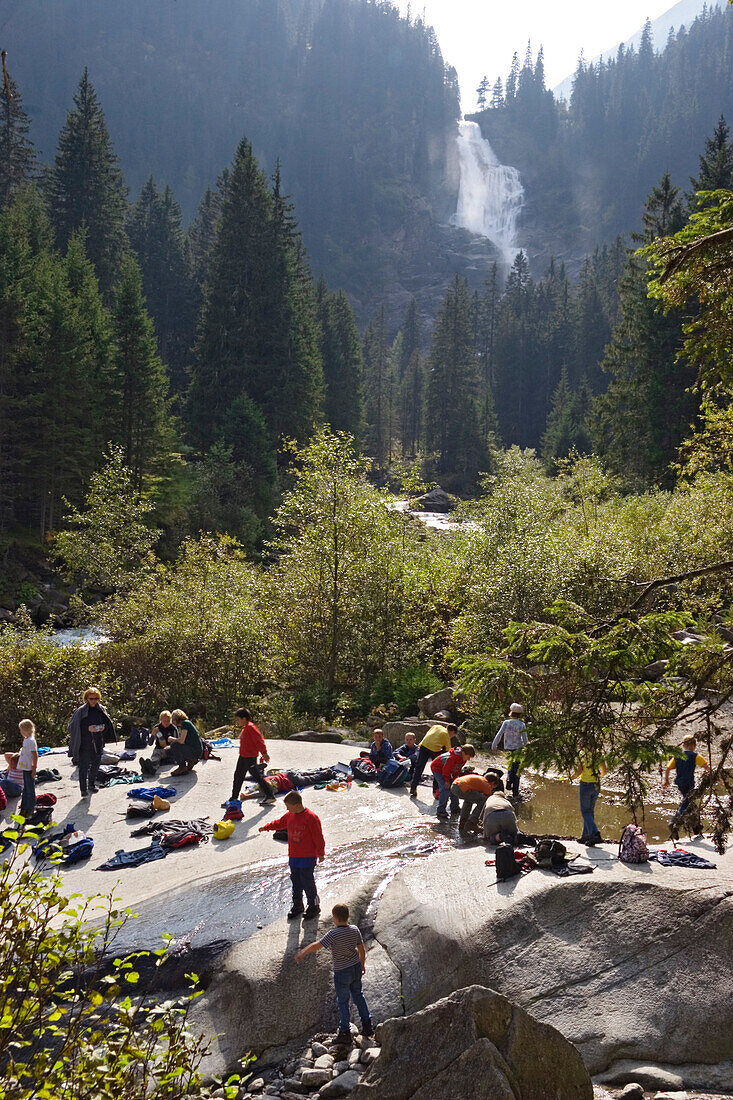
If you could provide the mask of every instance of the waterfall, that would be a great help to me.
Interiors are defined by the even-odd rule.
[[[500,164],[489,143],[482,137],[479,125],[475,122],[460,121],[457,142],[460,172],[459,192],[456,212],[452,219],[452,223],[488,238],[499,248],[506,263],[512,264],[517,252],[517,220],[523,205],[524,191],[517,168]]]

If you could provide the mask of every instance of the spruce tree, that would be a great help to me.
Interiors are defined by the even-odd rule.
[[[722,189],[733,190],[733,143],[730,139],[730,130],[723,115],[721,115],[711,138],[706,140],[704,154],[699,157],[699,169],[697,178],[690,178],[693,193]],[[690,202],[694,208],[697,204],[693,194]]]
[[[421,341],[420,317],[416,300],[413,298],[408,305],[400,332],[395,343],[394,353],[399,410],[399,428],[400,442],[403,455],[415,456],[421,442],[424,395],[424,367],[420,352]]]
[[[646,201],[642,219],[644,230],[643,241],[650,242],[659,237],[666,237],[679,231],[684,223],[684,213],[679,188],[672,185],[669,173],[665,173],[659,184],[653,187]]]
[[[360,339],[353,311],[346,295],[341,291],[331,295],[328,291],[325,281],[322,277],[316,289],[316,298],[320,335],[319,343],[323,366],[325,392],[324,405],[324,418],[334,432],[339,431],[350,433],[358,439],[363,431],[363,407],[362,384],[363,359]]]
[[[0,94],[1,105],[0,114],[0,207],[5,206],[12,196],[22,184],[30,179],[35,169],[36,155],[34,147],[28,137],[30,123],[22,105],[22,98],[14,80],[10,78]]]
[[[449,286],[436,319],[427,366],[426,407],[426,447],[437,455],[437,472],[442,475],[456,475],[469,482],[474,481],[485,455],[485,446],[481,437],[476,406],[478,386],[478,366],[472,322],[471,299],[467,281],[456,275]]]
[[[181,223],[181,212],[169,186],[160,194],[151,175],[130,213],[127,226],[128,238],[140,265],[147,308],[154,320],[159,353],[168,370],[174,392],[180,393],[184,390],[187,359],[194,335],[196,299],[187,246]]]
[[[395,393],[393,361],[386,342],[383,306],[376,321],[368,325],[363,338],[364,379],[368,450],[380,470],[386,468],[392,459],[394,416],[393,404]]]
[[[86,251],[95,268],[103,295],[107,298],[116,279],[125,242],[124,227],[127,197],[127,188],[110,139],[101,105],[85,68],[78,89],[73,98],[74,106],[69,112],[59,135],[57,150],[46,180],[46,189],[57,245],[64,249],[74,232],[84,227],[86,231]]]
[[[163,365],[158,355],[153,325],[145,307],[140,269],[133,253],[126,252],[120,264],[120,278],[114,290],[113,319],[113,349],[111,371],[111,384],[116,404],[115,431],[113,441],[122,447],[124,464],[131,470],[137,487],[141,487],[143,476],[169,450],[172,432],[167,420],[167,382]]]

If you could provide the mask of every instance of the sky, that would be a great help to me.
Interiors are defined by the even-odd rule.
[[[410,0],[394,0],[404,14],[410,6],[413,15],[425,15],[425,21],[434,26],[445,61],[457,69],[461,90],[463,111],[475,109],[475,90],[484,74],[493,83],[498,75],[505,79],[516,49],[522,62],[528,39],[532,44],[534,55],[543,44],[548,87],[554,87],[574,71],[581,49],[588,60],[632,37],[648,16],[653,20],[673,6],[676,0]]]

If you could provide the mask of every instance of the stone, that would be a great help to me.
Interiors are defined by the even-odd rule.
[[[362,1052],[360,1048],[356,1048],[350,1052],[348,1063],[350,1067],[359,1063],[361,1056]]]
[[[361,1063],[367,1066],[371,1064],[381,1054],[381,1048],[377,1047],[365,1049],[361,1052],[360,1059]]]
[[[593,1086],[578,1050],[550,1025],[542,1023],[494,991],[480,986],[468,986],[410,1016],[387,1020],[380,1025],[381,1053],[352,1093],[353,1100],[462,1100],[468,1095],[474,1100],[593,1100]]]
[[[263,1078],[259,1077],[247,1083],[247,1088],[251,1093],[255,1093],[262,1092],[265,1086],[265,1082]]]
[[[333,1068],[333,1073],[337,1075],[342,1073],[349,1069],[351,1064],[349,1060],[342,1060],[334,1063]]]
[[[313,1068],[303,1070],[301,1077],[301,1083],[306,1086],[313,1089],[318,1088],[332,1079],[331,1069],[319,1069]]]
[[[342,733],[336,730],[314,731],[316,730],[306,730],[290,735],[289,740],[299,742],[329,743],[340,744],[343,742],[344,738]]]
[[[447,723],[437,723],[431,720],[408,719],[410,720],[394,721],[383,723],[382,727],[385,736],[395,749],[404,743],[405,734],[409,732],[414,733],[418,743],[433,725]]]
[[[359,1074],[353,1070],[348,1071],[334,1078],[320,1089],[318,1095],[326,1100],[333,1098],[341,1097],[350,1094],[359,1082]]]
[[[651,663],[643,668],[642,673],[644,679],[655,681],[661,679],[669,665],[669,661],[663,659]]]
[[[425,715],[429,718],[437,717],[440,712],[445,712],[450,720],[455,711],[455,702],[452,688],[445,687],[418,700],[421,713]]]
[[[654,1100],[689,1100],[688,1093],[685,1091],[678,1091],[670,1092],[666,1091],[664,1092],[659,1092],[655,1094]]]
[[[328,1054],[328,1048],[324,1044],[315,1041],[311,1043],[310,1051],[311,1050],[312,1057],[319,1057],[323,1055]]]
[[[644,1100],[644,1090],[641,1085],[635,1082],[631,1082],[625,1086],[620,1095],[619,1100]]]
[[[315,1059],[314,1068],[319,1069],[332,1069],[334,1065],[334,1059],[332,1055],[328,1053],[325,1053],[320,1055]]]
[[[436,487],[417,498],[415,504],[416,510],[427,512],[437,512],[446,514],[454,510],[454,505],[453,501],[447,492],[440,487]]]

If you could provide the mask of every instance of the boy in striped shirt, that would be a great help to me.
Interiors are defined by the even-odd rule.
[[[361,934],[357,926],[349,923],[349,907],[344,904],[337,904],[332,908],[333,926],[323,937],[296,953],[295,958],[298,963],[306,956],[324,948],[330,948],[332,955],[334,985],[338,1004],[339,1022],[339,1031],[334,1041],[336,1045],[351,1045],[349,1001],[353,1000],[361,1019],[361,1033],[365,1036],[373,1036],[374,1030],[367,1003],[362,990],[362,975],[365,971],[366,954]]]

